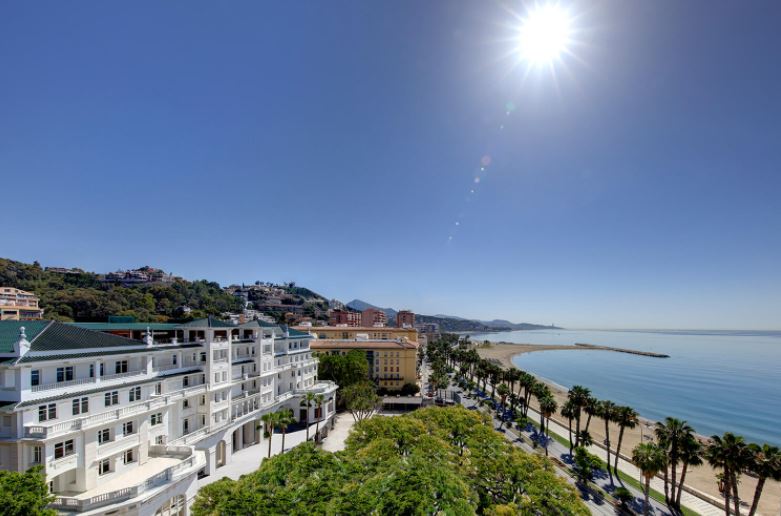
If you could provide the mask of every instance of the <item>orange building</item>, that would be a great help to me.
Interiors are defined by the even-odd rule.
[[[412,311],[408,310],[402,310],[397,312],[396,321],[396,326],[399,328],[413,328],[415,325],[415,315]]]
[[[376,308],[368,308],[362,312],[361,317],[361,326],[366,327],[385,326],[387,323],[387,316],[384,311]]]

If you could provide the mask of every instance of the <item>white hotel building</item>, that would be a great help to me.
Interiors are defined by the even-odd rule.
[[[166,327],[165,338],[157,338],[148,330],[139,341],[105,332],[129,326],[104,324],[101,332],[50,321],[0,321],[0,469],[23,471],[34,465],[42,465],[55,498],[54,509],[85,514],[144,515],[185,515],[198,487],[198,478],[208,475],[220,476],[219,468],[229,463],[233,452],[266,440],[258,428],[262,414],[288,407],[300,422],[318,422],[325,433],[334,413],[335,383],[317,381],[317,362],[309,348],[309,334],[256,321],[236,326],[211,318]],[[325,395],[322,407],[301,408],[301,400],[307,391]]]

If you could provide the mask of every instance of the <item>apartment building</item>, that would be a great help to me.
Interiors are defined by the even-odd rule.
[[[402,310],[397,312],[396,319],[396,326],[400,328],[413,328],[415,325],[415,315],[412,311],[408,310]]]
[[[332,353],[343,354],[353,350],[360,350],[365,352],[369,367],[369,376],[379,387],[391,390],[400,390],[405,383],[417,383],[418,379],[417,359],[418,355],[418,343],[403,338],[376,340],[364,336],[354,339],[316,339],[311,342],[310,346],[312,350],[322,353]]]
[[[360,338],[374,340],[389,340],[404,339],[411,342],[417,343],[419,339],[418,332],[415,328],[407,327],[403,328],[383,327],[367,327],[359,326],[355,327],[335,326],[310,327],[308,326],[297,326],[294,328],[300,331],[309,332],[318,339],[331,339],[352,340]]]
[[[199,476],[220,475],[219,468],[231,462],[232,453],[265,440],[258,427],[262,414],[289,407],[299,421],[320,422],[325,431],[334,414],[335,383],[317,381],[317,360],[310,349],[310,334],[257,321],[236,326],[210,317],[157,331],[146,330],[141,341],[113,334],[137,330],[121,323],[91,329],[50,321],[0,321],[0,469],[23,470],[38,464],[44,467],[57,510],[89,514],[146,515],[186,515],[197,490]],[[300,401],[307,391],[323,394],[326,401],[321,408],[301,409]]]
[[[10,287],[0,287],[0,320],[32,320],[41,319],[43,315],[43,311],[39,306],[39,298],[30,292]]]
[[[337,326],[360,327],[361,323],[362,314],[359,312],[350,311],[342,309],[333,309],[329,311],[329,320],[328,322],[329,326]]]
[[[361,326],[366,327],[381,327],[387,325],[387,316],[385,312],[379,309],[375,308],[366,308],[361,314]]]

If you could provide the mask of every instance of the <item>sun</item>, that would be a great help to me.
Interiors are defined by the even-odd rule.
[[[548,4],[542,6],[538,6],[531,10],[523,21],[520,30],[518,51],[521,58],[531,64],[536,65],[548,64],[558,59],[563,52],[567,51],[571,37],[571,24],[569,12],[558,4]]]

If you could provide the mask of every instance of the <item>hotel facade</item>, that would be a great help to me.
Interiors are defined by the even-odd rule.
[[[284,408],[290,409],[299,423],[319,423],[325,434],[334,414],[336,384],[317,381],[317,361],[310,348],[310,334],[255,321],[236,326],[211,318],[146,331],[140,341],[109,333],[121,333],[123,324],[101,326],[101,331],[50,321],[0,321],[0,469],[23,471],[34,465],[43,466],[57,510],[87,514],[146,515],[185,515],[197,492],[199,477],[221,474],[219,469],[229,463],[234,452],[265,441],[259,428],[261,415]],[[324,395],[321,407],[301,407],[301,399],[309,392]]]

